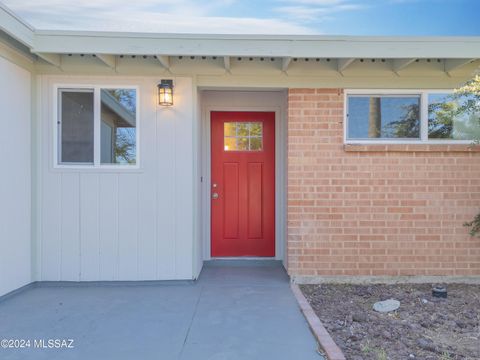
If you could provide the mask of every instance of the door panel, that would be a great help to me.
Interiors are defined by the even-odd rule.
[[[223,228],[224,230],[224,238],[239,238],[239,199],[238,168],[239,163],[225,163],[223,168],[224,200],[223,214],[224,224]]]
[[[212,166],[211,211],[211,255],[215,257],[242,256],[275,257],[275,114],[271,112],[211,112],[211,162]]]
[[[263,196],[262,171],[263,163],[249,163],[248,166],[247,178],[248,194],[247,202],[248,206],[247,220],[248,224],[248,238],[262,238],[262,208]]]

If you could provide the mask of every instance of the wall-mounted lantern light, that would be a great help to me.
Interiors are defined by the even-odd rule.
[[[173,80],[161,80],[161,82],[157,85],[158,89],[158,97],[159,105],[164,106],[169,106],[173,105]]]

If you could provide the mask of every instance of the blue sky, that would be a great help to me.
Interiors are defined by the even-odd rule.
[[[477,18],[480,13],[480,0],[294,0],[209,0],[205,1],[191,0],[75,0],[0,0],[35,27],[45,29],[97,30],[188,33],[310,34],[361,35],[480,35],[480,23]]]

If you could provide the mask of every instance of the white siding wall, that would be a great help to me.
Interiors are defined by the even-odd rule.
[[[30,145],[31,135],[31,76],[29,72],[0,57],[0,154],[2,154],[2,169],[0,179],[0,296],[27,284],[31,281],[31,149]]]
[[[204,254],[202,238],[202,234],[203,224],[206,219],[202,210],[202,177],[202,169],[203,163],[202,148],[203,123],[201,120],[202,116],[201,111],[201,93],[196,89],[196,106],[195,108],[197,121],[194,122],[194,147],[195,151],[194,166],[194,205],[195,209],[194,214],[194,240],[193,261],[194,277],[198,278],[201,272],[203,265]]]
[[[37,212],[39,227],[38,252],[36,276],[39,280],[91,281],[104,280],[140,280],[189,279],[193,278],[193,138],[194,113],[192,83],[191,78],[175,78],[175,106],[168,108],[157,107],[156,85],[160,78],[121,78],[41,77],[42,108],[39,156],[41,160],[38,189],[40,196]],[[82,84],[127,85],[139,86],[140,170],[71,169],[53,168],[53,108],[54,84]]]

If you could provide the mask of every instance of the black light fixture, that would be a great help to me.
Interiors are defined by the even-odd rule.
[[[173,104],[173,80],[161,80],[161,82],[157,85],[158,89],[158,97],[159,105],[164,106],[172,106]]]

